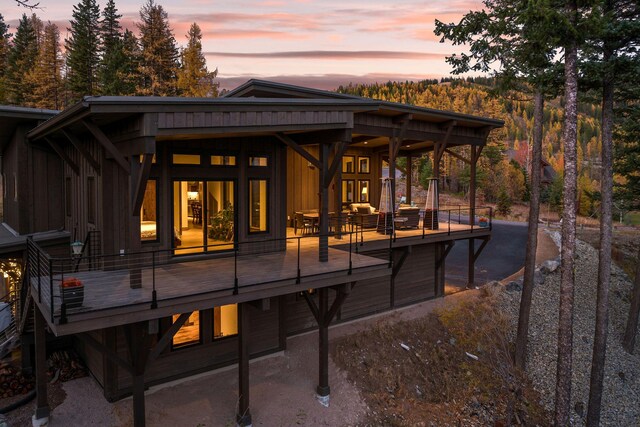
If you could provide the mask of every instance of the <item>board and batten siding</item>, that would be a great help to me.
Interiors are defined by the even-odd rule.
[[[238,362],[238,343],[237,336],[232,336],[213,341],[212,310],[201,310],[200,315],[202,344],[198,344],[174,350],[167,348],[147,369],[145,373],[145,382],[146,386],[154,385],[204,372]],[[270,309],[263,311],[250,305],[250,325],[249,352],[251,357],[255,357],[285,349],[280,346],[283,341],[280,335],[281,331],[279,326],[280,316],[279,298],[270,298]],[[104,389],[106,398],[111,401],[117,400],[131,394],[131,377],[129,373],[118,367],[115,363],[108,361],[109,368],[115,375],[105,379]],[[115,337],[115,350],[124,360],[129,360],[129,356],[124,335],[122,328],[116,328]],[[162,319],[161,324],[168,325],[169,319]]]
[[[225,128],[257,126],[255,127],[272,126],[315,125],[338,124],[353,124],[353,113],[348,111],[307,111],[291,110],[283,111],[236,111],[214,112],[162,112],[158,114],[158,129],[199,128]]]

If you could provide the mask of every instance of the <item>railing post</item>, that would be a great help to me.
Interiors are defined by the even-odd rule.
[[[36,272],[38,275],[38,300],[40,304],[41,302],[41,276],[40,272],[41,264],[40,256],[40,252],[39,250],[36,252],[37,256],[37,268]]]
[[[352,273],[352,233],[353,232],[349,233],[350,237],[349,248],[349,266],[348,275],[351,275]]]
[[[61,276],[60,289],[61,307],[59,324],[63,324],[67,323],[66,308],[66,303],[64,299],[62,288],[64,281],[64,268],[65,270],[64,260],[62,260]],[[52,319],[51,320],[53,324],[53,316],[54,310],[53,306],[54,302],[53,293],[53,278],[50,282],[51,284],[50,288],[51,302],[51,315]],[[50,271],[50,276],[53,276],[51,269]]]
[[[359,252],[358,245],[358,225],[356,222],[355,227],[355,234],[356,238],[355,245],[355,250],[357,254]],[[353,233],[353,228],[352,231]]]
[[[489,230],[492,231],[492,213],[493,209],[490,205],[489,207]]]
[[[458,209],[458,224],[461,224],[461,207],[459,204]]]
[[[156,251],[153,251],[152,254],[152,298],[151,309],[156,309],[157,307],[157,300],[156,283],[155,279],[156,259]]]
[[[391,233],[389,239],[389,257],[388,268],[392,268],[392,249],[393,237],[393,233]],[[386,219],[385,220],[386,222]]]
[[[450,235],[451,231],[451,210],[449,210],[448,213],[448,235]]]
[[[53,285],[53,261],[50,257],[49,260],[49,269],[48,274],[49,272],[50,302],[50,314],[51,322],[53,325],[54,321],[54,306]]]
[[[238,250],[238,245],[236,245],[234,252],[234,286],[233,295],[237,295],[239,291],[239,284],[237,272],[237,268]]]
[[[301,282],[301,277],[300,258],[300,251],[301,241],[301,237],[297,237],[297,271],[296,284],[300,284]]]

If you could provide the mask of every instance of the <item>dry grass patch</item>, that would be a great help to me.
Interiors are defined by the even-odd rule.
[[[416,320],[393,323],[383,321],[366,331],[338,339],[333,350],[333,357],[338,366],[347,372],[349,379],[359,387],[370,408],[367,424],[396,426],[417,425],[463,425],[467,426],[508,425],[550,425],[550,418],[539,403],[539,399],[527,381],[514,367],[511,361],[511,346],[506,337],[507,321],[495,307],[495,298],[489,291],[480,296],[471,298],[455,306]]]

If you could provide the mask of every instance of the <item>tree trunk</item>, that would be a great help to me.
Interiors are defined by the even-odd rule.
[[[640,316],[640,248],[639,248],[636,265],[635,277],[628,319],[622,343],[625,350],[631,354],[635,351],[634,350],[638,320]]]
[[[587,413],[587,427],[595,427],[599,425],[600,418],[608,329],[608,312],[611,264],[612,228],[613,152],[613,109],[614,85],[611,71],[605,71],[603,82],[602,123],[602,150],[601,155],[602,163],[601,198],[599,261],[596,318],[590,385],[589,402]],[[613,54],[610,43],[604,42],[603,63],[607,67]],[[611,2],[606,2],[607,6],[611,6]]]
[[[555,411],[554,418],[556,426],[569,426],[571,403],[572,350],[573,332],[572,334],[574,295],[574,271],[576,220],[577,158],[577,41],[572,37],[565,49],[565,113],[563,143],[564,141],[564,190],[562,224],[561,273],[559,315],[558,340],[557,376],[555,396]],[[570,24],[575,26],[577,19],[577,0],[568,0],[566,8],[567,16]]]
[[[531,169],[531,189],[528,224],[528,237],[526,249],[523,285],[519,314],[515,353],[515,363],[518,368],[524,371],[526,367],[526,360],[530,312],[534,282],[534,274],[536,262],[537,238],[539,213],[540,208],[541,157],[543,133],[543,120],[544,98],[541,90],[537,89],[534,95],[534,116],[532,164]]]

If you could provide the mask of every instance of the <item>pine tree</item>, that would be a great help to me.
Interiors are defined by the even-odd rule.
[[[34,68],[28,73],[27,78],[33,88],[33,92],[26,97],[25,104],[31,107],[51,109],[62,109],[62,81],[61,70],[63,61],[61,56],[59,36],[59,28],[54,24],[49,21],[44,28],[37,59]]]
[[[127,56],[124,51],[125,47],[120,20],[122,16],[118,11],[113,0],[109,0],[103,11],[101,25],[101,32],[103,49],[103,53],[99,69],[99,80],[100,92],[104,95],[129,95],[135,92],[129,88],[127,79],[122,77],[128,74],[130,69],[134,67],[135,61],[135,57]]]
[[[169,96],[177,95],[176,78],[176,73],[178,69],[178,51],[174,37],[168,21],[168,15],[163,8],[152,0],[147,0],[140,10],[141,21],[137,25],[140,35],[141,58],[139,68],[142,79],[142,86],[138,88],[138,95]]]
[[[208,71],[205,58],[202,52],[202,35],[200,27],[194,22],[191,26],[187,35],[188,43],[186,48],[181,51],[182,62],[177,74],[177,85],[181,95],[189,97],[216,97],[218,85],[214,80],[217,74],[217,69],[213,72]]]
[[[36,32],[34,23],[38,20],[36,16],[28,17],[24,13],[19,22],[13,44],[8,57],[8,62],[6,74],[7,99],[9,103],[16,105],[23,105],[26,99],[32,94],[33,90],[26,77],[31,71],[35,65],[38,54],[38,36]]]
[[[87,95],[94,95],[98,93],[98,80],[97,76],[101,45],[100,40],[100,27],[99,23],[100,11],[95,0],[81,0],[73,9],[70,32],[70,38],[66,40],[67,60],[67,79],[68,87],[72,101],[76,101]]]
[[[122,40],[122,53],[124,58],[117,72],[121,86],[117,92],[118,95],[135,95],[143,83],[142,76],[140,70],[140,66],[142,54],[138,40],[135,35],[130,30],[125,30]]]
[[[10,44],[10,39],[11,35],[9,32],[9,26],[4,22],[4,17],[0,13],[0,104],[7,103],[6,92],[6,82],[5,77],[8,64],[8,59],[11,45]]]

